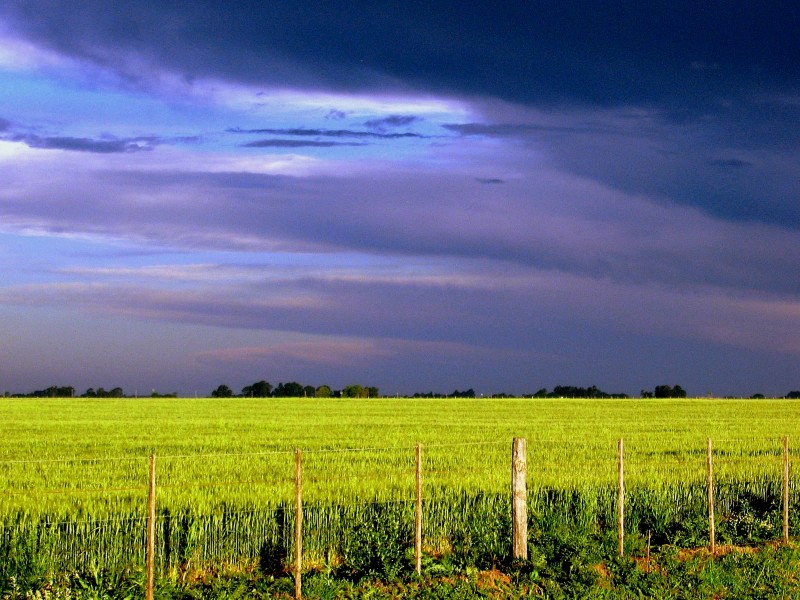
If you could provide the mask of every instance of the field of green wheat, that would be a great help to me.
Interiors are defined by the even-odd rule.
[[[292,559],[295,448],[303,451],[304,557],[310,568],[334,564],[382,569],[403,568],[414,534],[415,444],[422,444],[425,551],[434,558],[450,554],[465,564],[490,564],[506,559],[508,544],[510,461],[512,437],[527,438],[531,545],[562,528],[582,532],[591,543],[613,547],[617,469],[617,439],[624,438],[628,544],[634,553],[644,542],[693,546],[706,543],[706,439],[713,439],[720,541],[747,543],[779,538],[783,437],[800,444],[800,402],[785,400],[616,400],[204,399],[1,399],[0,404],[0,554],[4,577],[24,568],[50,572],[91,568],[120,569],[143,563],[149,455],[156,456],[159,569],[164,572],[206,562],[279,567]],[[792,516],[792,531],[800,527],[799,514]],[[791,503],[800,506],[793,482]]]

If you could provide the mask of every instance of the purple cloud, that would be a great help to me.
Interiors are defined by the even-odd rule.
[[[222,21],[205,3],[188,10],[174,2],[73,3],[10,0],[0,5],[4,44],[36,54],[0,74],[15,96],[0,121],[0,218],[4,338],[30,347],[7,371],[33,373],[37,355],[48,352],[16,323],[44,330],[35,314],[57,314],[55,330],[68,332],[78,318],[102,321],[110,339],[132,339],[155,322],[151,339],[172,339],[181,359],[170,359],[171,372],[205,377],[216,361],[250,383],[259,365],[280,364],[283,380],[316,370],[327,377],[353,371],[395,382],[413,377],[427,387],[468,387],[464,372],[488,386],[510,381],[518,391],[562,382],[636,391],[662,380],[697,386],[722,378],[745,387],[748,370],[786,385],[796,371],[800,204],[796,201],[800,144],[796,12],[770,3],[734,11],[697,9],[685,0],[591,10],[583,3],[470,7],[466,18],[453,20],[450,6],[372,3],[358,18],[337,8],[232,3]],[[124,360],[152,364],[153,344],[143,343]],[[104,356],[85,350],[81,362],[111,366]],[[75,339],[98,341],[88,326]],[[179,344],[182,333],[194,338],[190,349]],[[54,354],[48,372],[63,374]]]
[[[387,133],[372,131],[364,131],[340,129],[320,129],[298,128],[274,129],[276,128],[248,129],[233,128],[228,130],[229,133],[258,134],[286,135],[304,137],[365,138],[388,139],[415,138],[422,138],[427,137],[420,134],[407,132],[405,133]]]
[[[118,153],[128,153],[150,151],[158,144],[158,140],[153,137],[121,139],[99,139],[59,136],[41,136],[30,134],[14,135],[6,138],[10,141],[21,142],[32,148],[43,149],[52,149],[105,154]]]
[[[392,115],[387,117],[376,119],[372,119],[365,122],[364,125],[369,128],[381,131],[387,128],[406,127],[422,120],[420,117],[412,115]]]
[[[319,148],[343,146],[361,146],[365,144],[361,143],[339,142],[332,141],[310,140],[274,139],[263,139],[241,144],[240,147],[253,148],[301,148],[305,147],[312,148]]]

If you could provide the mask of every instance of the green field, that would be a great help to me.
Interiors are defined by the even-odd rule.
[[[142,564],[149,454],[155,454],[158,480],[159,558],[162,573],[191,561],[246,565],[259,561],[289,561],[292,549],[295,448],[302,448],[308,567],[372,560],[362,546],[396,546],[398,555],[381,558],[383,567],[403,562],[413,535],[414,445],[423,444],[426,552],[441,558],[449,553],[464,564],[485,564],[507,559],[511,438],[527,438],[531,543],[563,527],[579,533],[603,551],[614,547],[617,439],[624,438],[629,505],[627,523],[630,552],[640,551],[646,535],[656,544],[702,545],[705,541],[705,439],[713,438],[720,541],[747,543],[780,538],[781,439],[800,440],[800,402],[785,400],[616,400],[202,399],[47,400],[1,399],[0,404],[0,518],[6,573],[26,565],[48,571],[135,567]],[[794,512],[800,501],[793,486],[791,498]],[[799,513],[792,516],[792,531],[800,521]]]

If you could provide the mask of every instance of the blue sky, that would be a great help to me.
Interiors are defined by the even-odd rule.
[[[191,12],[181,2],[11,2],[0,7],[0,355],[0,390],[29,391],[53,384],[206,394],[222,382],[236,390],[260,379],[339,387],[358,382],[392,393],[473,388],[480,393],[527,393],[565,383],[633,394],[660,384],[680,384],[692,394],[783,394],[800,386],[800,129],[800,51],[796,43],[800,10],[777,2],[749,8],[736,3],[508,3],[504,5],[390,2],[353,3],[347,11],[320,3],[194,3]]]

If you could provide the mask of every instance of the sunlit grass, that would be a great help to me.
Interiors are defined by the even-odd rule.
[[[53,560],[96,555],[107,561],[141,555],[150,453],[156,455],[159,513],[164,537],[175,537],[172,552],[179,554],[195,547],[198,558],[236,560],[258,553],[258,544],[269,538],[277,543],[292,525],[295,448],[303,450],[304,500],[309,508],[309,550],[323,556],[342,526],[375,502],[396,503],[401,515],[410,510],[414,495],[414,444],[423,445],[424,490],[429,516],[425,535],[444,539],[448,527],[476,498],[502,512],[509,486],[511,439],[520,436],[528,439],[528,479],[532,505],[544,507],[554,490],[575,491],[588,502],[583,514],[588,523],[602,510],[613,516],[611,500],[617,474],[617,439],[625,438],[626,484],[634,494],[652,490],[648,502],[661,504],[665,519],[686,504],[701,502],[706,470],[706,438],[713,438],[715,474],[722,483],[721,510],[736,505],[741,491],[725,497],[725,482],[751,482],[748,494],[774,495],[781,478],[781,439],[800,440],[800,401],[667,400],[480,400],[148,399],[130,400],[4,399],[0,401],[0,519],[5,530],[50,532]],[[78,547],[75,537],[94,540],[92,553]]]

